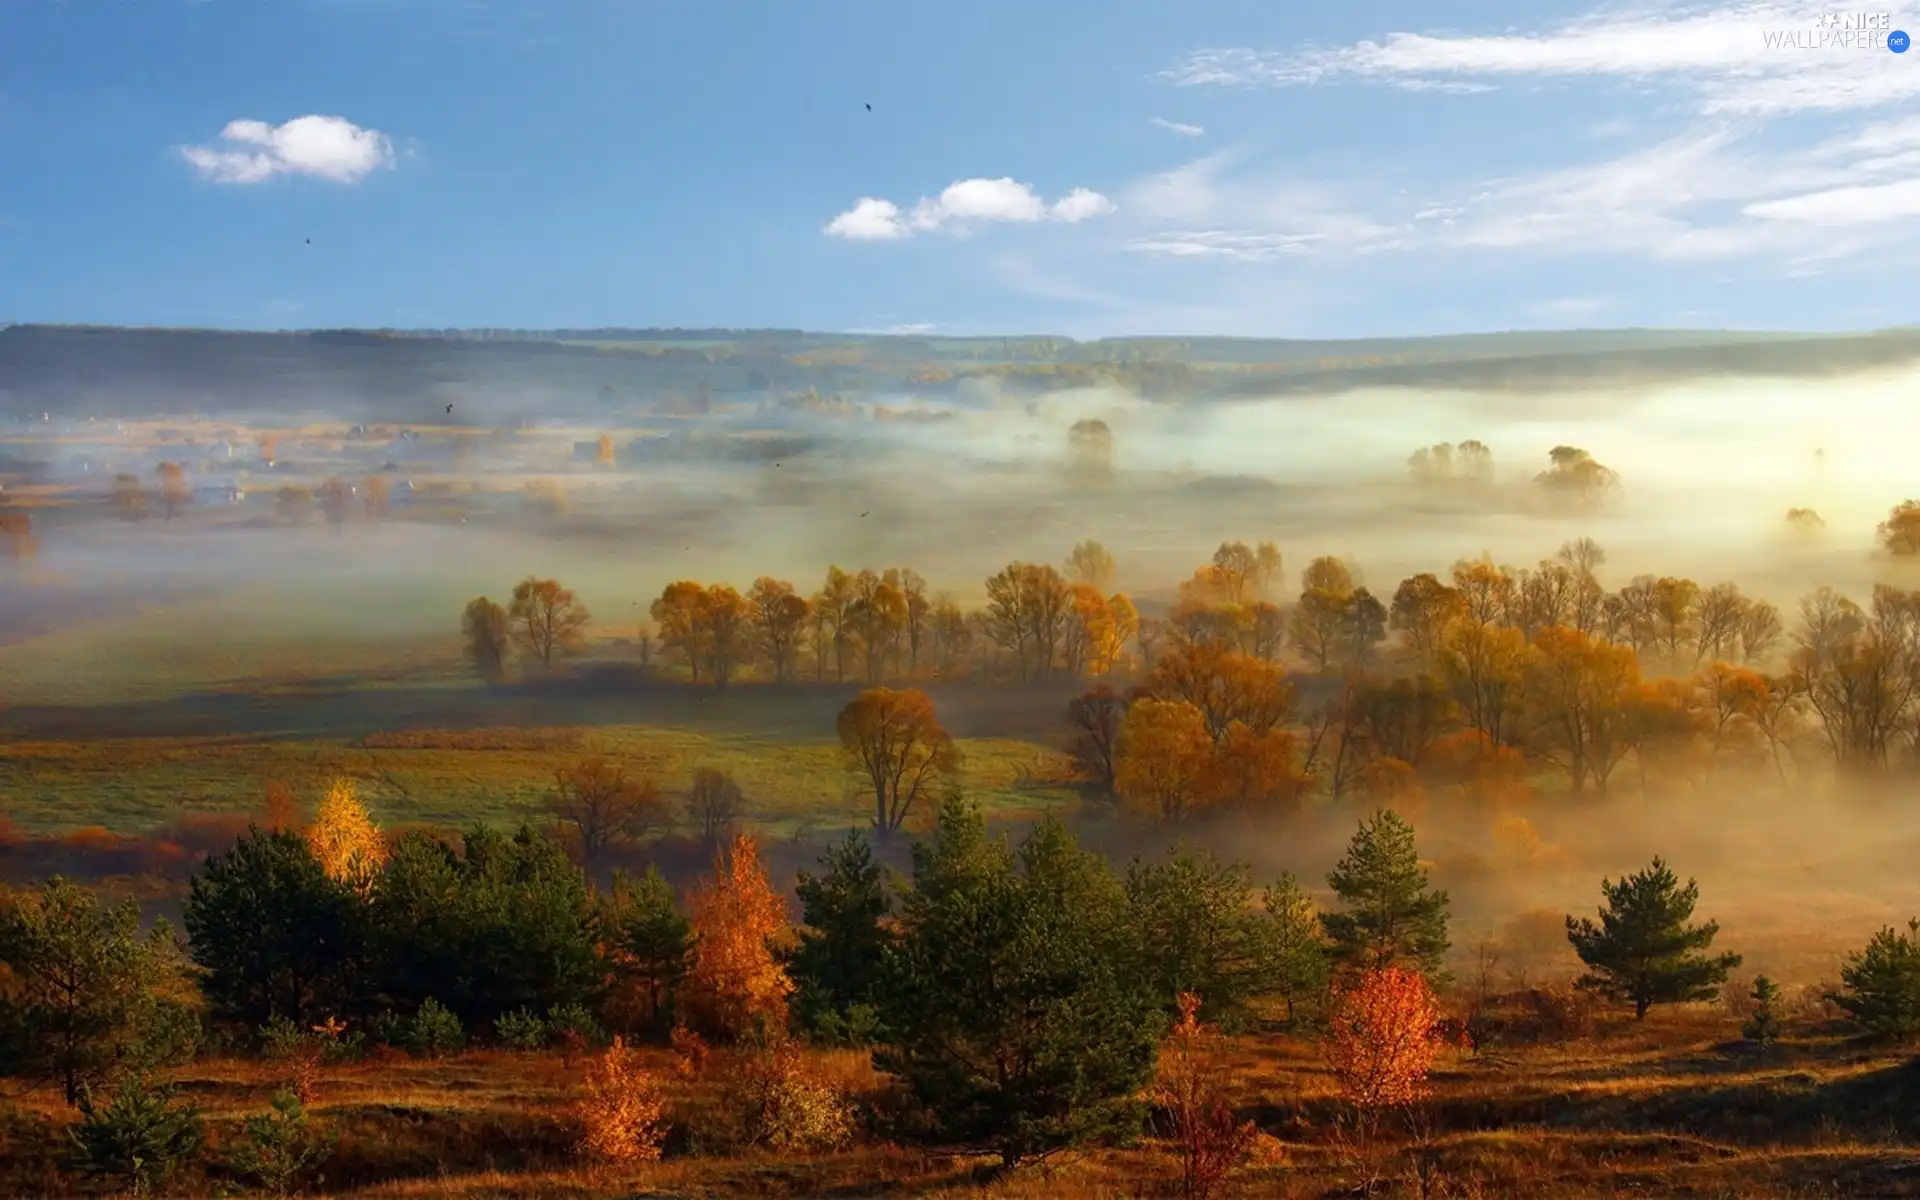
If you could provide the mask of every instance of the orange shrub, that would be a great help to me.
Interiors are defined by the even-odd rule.
[[[1341,1085],[1343,1096],[1366,1114],[1411,1103],[1425,1095],[1427,1076],[1441,1043],[1439,1006],[1426,979],[1417,972],[1391,967],[1366,972],[1336,996],[1327,1046],[1328,1056]]]
[[[752,837],[741,834],[715,858],[714,870],[692,897],[691,924],[696,937],[693,965],[681,996],[690,1022],[696,1031],[727,1040],[740,1039],[760,1029],[779,1030],[785,1027],[788,997],[794,986],[776,955],[777,944],[789,935],[785,904],[772,888]]]
[[[1165,1111],[1167,1130],[1181,1162],[1180,1194],[1190,1200],[1203,1200],[1249,1155],[1258,1134],[1252,1121],[1239,1122],[1217,1083],[1215,1056],[1217,1033],[1197,1020],[1201,999],[1190,992],[1178,995],[1180,1016],[1168,1037],[1154,1090],[1155,1102]]]
[[[665,1101],[653,1080],[641,1066],[637,1055],[617,1035],[608,1049],[587,1066],[577,1113],[583,1131],[578,1150],[587,1157],[622,1163],[658,1161],[668,1128],[664,1119]]]

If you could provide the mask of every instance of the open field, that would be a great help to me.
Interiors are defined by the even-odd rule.
[[[1848,1197],[1920,1195],[1920,1174],[1906,1145],[1920,1119],[1920,1074],[1900,1055],[1860,1048],[1838,1037],[1813,1005],[1791,1021],[1788,1040],[1764,1054],[1733,1039],[1737,1020],[1716,1005],[1656,1013],[1642,1026],[1608,1013],[1592,1036],[1561,1043],[1516,1012],[1512,1045],[1444,1058],[1421,1113],[1419,1139],[1397,1129],[1367,1158],[1391,1195],[1476,1196]],[[719,1099],[708,1085],[681,1079],[666,1051],[647,1051],[646,1064],[665,1085],[673,1127],[664,1162],[644,1168],[584,1170],[570,1154],[578,1068],[552,1056],[487,1051],[427,1062],[393,1056],[323,1069],[310,1113],[339,1139],[322,1169],[324,1194],[377,1197],[832,1196],[1148,1197],[1173,1194],[1174,1162],[1161,1142],[1070,1154],[1000,1175],[986,1159],[926,1153],[880,1144],[800,1156],[708,1146],[698,1157],[686,1154],[689,1124],[711,1125]],[[1216,1070],[1234,1104],[1265,1134],[1254,1163],[1231,1180],[1224,1196],[1305,1198],[1346,1195],[1365,1173],[1354,1155],[1329,1137],[1335,1087],[1314,1043],[1282,1034],[1230,1039],[1220,1049]],[[262,1111],[280,1079],[272,1063],[208,1058],[176,1072],[183,1095],[207,1114],[215,1148],[204,1174],[179,1181],[178,1194],[208,1194],[223,1182],[219,1147],[234,1142],[243,1116]],[[0,1189],[15,1195],[74,1194],[74,1181],[57,1173],[58,1127],[69,1119],[56,1095],[25,1096],[0,1133]],[[857,1051],[812,1051],[815,1070],[856,1095],[874,1096],[883,1083]]]

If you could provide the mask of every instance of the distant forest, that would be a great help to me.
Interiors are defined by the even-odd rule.
[[[743,400],[811,391],[854,399],[910,392],[934,398],[981,383],[1020,395],[1091,386],[1115,386],[1163,403],[1400,386],[1517,391],[1626,384],[1711,375],[1824,376],[1898,365],[1920,356],[1920,328],[1840,335],[1629,329],[1322,341],[1271,339],[1146,337],[1083,341],[1045,336],[961,338],[813,333],[779,330],[324,330],[289,332],[15,325],[0,329],[0,410],[102,416],[185,409],[202,412],[324,408],[344,415],[384,409],[400,400],[538,400],[541,415],[600,412],[681,396]]]

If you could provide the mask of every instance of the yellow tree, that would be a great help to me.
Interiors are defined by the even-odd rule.
[[[897,691],[883,687],[865,690],[841,711],[836,730],[849,765],[864,778],[874,803],[873,826],[883,838],[901,829],[912,810],[923,802],[932,802],[934,790],[954,777],[959,759],[952,740],[939,722],[931,699],[920,690]]]
[[[726,688],[741,664],[747,659],[752,639],[752,605],[729,585],[717,582],[708,588],[703,602],[696,611],[705,628],[704,643],[709,657],[709,675],[717,687]]]
[[[595,460],[598,465],[610,467],[615,464],[615,449],[614,442],[609,434],[603,433],[598,436],[596,443]]]
[[[652,602],[649,612],[658,628],[660,640],[663,646],[678,653],[686,663],[693,682],[698,683],[703,679],[702,666],[708,658],[706,643],[709,626],[702,613],[708,601],[708,589],[695,581],[682,580],[667,584],[659,598]]]
[[[363,478],[359,488],[365,514],[369,519],[377,519],[387,515],[390,508],[390,490],[386,477],[381,475],[371,475]]]
[[[306,836],[315,858],[329,877],[363,890],[369,887],[388,857],[386,844],[350,780],[336,779],[320,803]]]
[[[157,469],[160,494],[165,518],[170,521],[181,506],[187,503],[191,495],[184,465],[173,462],[162,462]]]
[[[551,667],[557,657],[578,652],[584,641],[584,632],[591,616],[573,592],[552,579],[541,580],[529,575],[515,586],[508,609],[511,637],[524,653],[546,667]]]
[[[747,596],[755,640],[770,666],[774,683],[792,682],[797,654],[810,611],[808,601],[797,594],[792,584],[763,575],[755,580]]]
[[[1203,713],[1190,702],[1146,697],[1133,702],[1124,718],[1114,773],[1114,788],[1123,802],[1144,810],[1166,825],[1178,826],[1207,804],[1213,776],[1213,745]]]
[[[682,1006],[694,1031],[716,1039],[737,1040],[761,1030],[784,1030],[788,997],[795,987],[781,964],[780,953],[790,936],[785,904],[773,890],[752,837],[740,833],[716,857],[712,872],[691,897],[691,923],[696,940],[691,969],[682,994]]]
[[[1877,527],[1877,536],[1884,549],[1890,554],[1898,556],[1912,556],[1920,553],[1920,501],[1907,499],[1890,511],[1888,518]]]
[[[1520,631],[1492,626],[1469,618],[1451,623],[1442,638],[1438,658],[1439,674],[1470,723],[1495,746],[1511,743],[1519,709],[1527,645]]]
[[[1581,793],[1591,781],[1603,795],[1612,771],[1634,746],[1633,726],[1639,679],[1637,662],[1631,648],[1598,641],[1569,628],[1544,629],[1535,642],[1527,674],[1526,699],[1537,737],[1534,744],[1543,757],[1567,770],[1574,793]]]

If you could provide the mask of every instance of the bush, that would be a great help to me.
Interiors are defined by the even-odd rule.
[[[1777,1040],[1781,1030],[1781,1023],[1776,1011],[1779,995],[1778,989],[1767,976],[1761,975],[1754,981],[1750,995],[1749,1017],[1741,1029],[1745,1038],[1765,1048]]]
[[[1188,1200],[1205,1200],[1248,1156],[1258,1135],[1254,1122],[1238,1120],[1220,1085],[1216,1059],[1217,1032],[1198,1022],[1199,997],[1183,992],[1177,999],[1180,1017],[1173,1027],[1156,1079],[1154,1099],[1165,1115],[1166,1132],[1173,1143],[1181,1163],[1180,1195]]]
[[[582,1005],[569,1003],[549,1008],[545,1023],[550,1041],[569,1041],[581,1046],[596,1047],[605,1043],[605,1032],[591,1012]]]
[[[432,998],[425,1000],[407,1026],[405,1045],[410,1052],[419,1057],[436,1058],[460,1049],[464,1043],[465,1035],[459,1020],[452,1012]]]
[[[495,1034],[499,1043],[506,1048],[522,1051],[537,1051],[546,1048],[550,1032],[548,1024],[539,1017],[524,1008],[501,1016],[495,1023]]]
[[[139,1076],[124,1077],[108,1105],[96,1108],[89,1088],[78,1097],[82,1118],[69,1132],[75,1148],[75,1166],[84,1172],[122,1181],[137,1194],[145,1195],[197,1155],[205,1139],[199,1112],[191,1106],[174,1107],[174,1090],[169,1087],[154,1088]]]
[[[607,1052],[588,1066],[576,1115],[583,1129],[578,1148],[584,1156],[614,1162],[646,1162],[659,1160],[666,1133],[664,1102],[655,1083],[639,1064],[638,1057],[616,1036]]]
[[[1598,1001],[1590,991],[1563,986],[1549,987],[1530,989],[1525,993],[1528,1005],[1538,1024],[1540,1036],[1549,1042],[1566,1042],[1591,1037],[1596,1029]]]
[[[282,1089],[272,1097],[270,1112],[245,1118],[245,1139],[231,1152],[230,1163],[238,1173],[255,1179],[265,1190],[280,1197],[294,1194],[296,1183],[325,1157],[331,1147],[331,1140],[311,1124],[301,1099],[292,1089]],[[316,1173],[311,1177],[315,1186],[325,1181]]]
[[[831,1008],[816,1009],[808,1019],[811,1039],[821,1044],[860,1048],[877,1044],[883,1032],[877,1008],[868,1004],[856,1003],[848,1006],[844,1012]]]
[[[725,1087],[728,1109],[740,1115],[745,1141],[780,1151],[807,1151],[831,1149],[850,1142],[855,1129],[854,1110],[840,1091],[807,1068],[797,1044],[783,1038],[768,1044],[728,1055],[730,1071]]]

